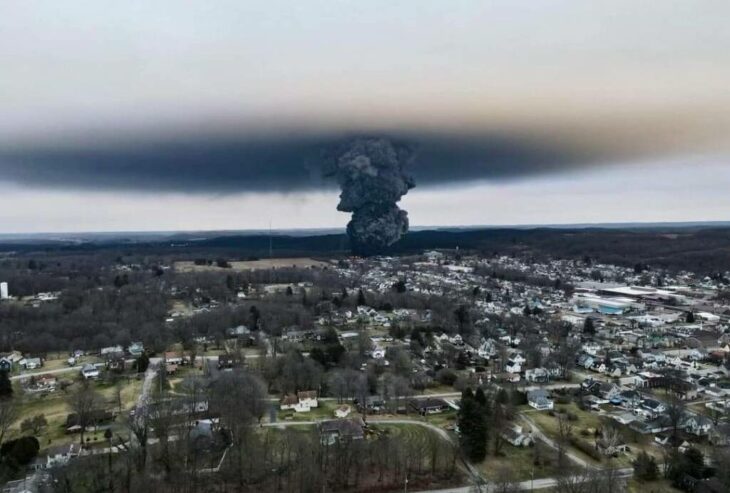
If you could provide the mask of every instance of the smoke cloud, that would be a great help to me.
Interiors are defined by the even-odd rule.
[[[198,135],[183,133],[174,137],[158,138],[149,135],[130,138],[128,142],[107,142],[102,138],[90,141],[30,145],[0,148],[0,181],[36,188],[81,190],[85,189],[144,192],[180,192],[196,194],[223,194],[253,192],[293,192],[334,189],[334,180],[323,179],[327,169],[339,156],[334,156],[332,149],[339,149],[339,154],[346,154],[351,143],[366,135],[386,135],[397,154],[412,149],[412,173],[420,187],[438,187],[477,180],[512,179],[538,174],[556,172],[586,164],[601,157],[580,155],[562,141],[548,143],[520,135],[494,133],[466,136],[443,133],[395,132],[386,130],[255,136],[241,135]]]
[[[408,231],[408,213],[397,206],[397,202],[415,186],[413,178],[405,172],[405,166],[414,154],[408,146],[396,144],[384,138],[356,139],[347,145],[336,157],[325,173],[336,178],[342,190],[338,210],[352,213],[352,218],[347,227],[347,231],[353,251],[358,254],[365,255],[377,254],[396,242]]]

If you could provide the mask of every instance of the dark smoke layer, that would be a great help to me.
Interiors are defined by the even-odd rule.
[[[409,148],[381,138],[369,138],[352,141],[337,155],[328,173],[336,178],[342,190],[338,210],[352,213],[352,218],[347,227],[347,232],[353,253],[366,256],[379,254],[398,241],[409,229],[407,212],[398,208],[397,203],[415,184],[413,179],[405,170],[405,166],[410,160],[412,153]]]

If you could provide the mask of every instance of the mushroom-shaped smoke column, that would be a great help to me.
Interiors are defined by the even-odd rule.
[[[338,210],[352,213],[352,217],[347,227],[347,231],[353,252],[359,255],[372,255],[380,253],[400,239],[408,230],[408,213],[397,206],[397,202],[415,185],[413,179],[404,169],[412,155],[411,149],[382,138],[364,138],[352,141],[336,153],[327,174],[336,178],[342,190]]]

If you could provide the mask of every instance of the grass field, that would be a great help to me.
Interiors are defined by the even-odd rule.
[[[682,491],[673,487],[668,480],[660,480],[649,482],[641,482],[635,479],[631,479],[628,484],[628,493],[679,493]]]
[[[197,265],[192,261],[179,261],[174,264],[176,272],[199,272],[222,271],[243,271],[264,269],[294,267],[299,268],[308,268],[313,267],[322,268],[330,265],[329,263],[305,257],[306,258],[281,258],[265,259],[250,261],[236,261],[230,262],[231,268],[221,268],[214,264],[210,265]]]
[[[550,477],[554,477],[558,471],[554,451],[541,443],[533,447],[515,447],[509,444],[504,444],[500,456],[494,456],[490,450],[490,454],[482,463],[477,466],[484,477],[490,480],[495,480],[506,471],[509,475],[510,479],[514,481],[525,481],[531,478],[537,479]]]
[[[630,430],[627,426],[619,425],[608,418],[600,416],[596,413],[579,409],[575,403],[564,405],[556,405],[556,412],[560,410],[574,415],[578,419],[569,422],[573,426],[572,435],[586,442],[593,443],[593,432],[604,424],[616,425],[625,443],[630,448],[628,452],[611,459],[616,467],[631,467],[634,459],[641,451],[645,451],[659,460],[661,459],[661,450],[653,444],[650,438],[644,435],[640,435]],[[523,412],[532,419],[545,435],[554,440],[558,439],[558,420],[556,416],[551,416],[547,413],[530,409]],[[571,452],[591,463],[596,463],[596,461],[571,445]]]
[[[79,435],[66,435],[65,428],[66,419],[71,410],[69,404],[69,393],[80,384],[77,380],[65,392],[60,390],[44,395],[23,395],[21,388],[17,386],[16,394],[22,397],[19,417],[11,429],[12,433],[16,435],[20,434],[20,423],[25,419],[38,415],[43,414],[48,424],[43,429],[38,437],[42,449],[52,446],[69,443],[79,440]],[[142,380],[133,377],[128,379],[121,377],[116,385],[102,380],[93,383],[100,396],[105,409],[118,411],[117,390],[117,384],[119,388],[123,413],[131,409],[135,404],[142,387]],[[101,440],[103,432],[88,433],[91,439]],[[123,426],[119,423],[115,423],[113,427],[118,428]]]

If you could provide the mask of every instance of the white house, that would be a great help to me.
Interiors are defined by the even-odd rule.
[[[297,397],[299,402],[303,405],[310,408],[318,408],[318,403],[317,392],[312,390],[313,391],[301,391],[297,393]]]
[[[109,354],[119,353],[123,353],[123,347],[119,345],[115,345],[117,346],[113,346],[102,348],[99,353],[103,356]]]
[[[299,413],[311,412],[311,408],[318,408],[318,401],[316,391],[301,391],[294,395],[287,395],[283,396],[280,402],[280,410],[292,410]]]
[[[99,378],[100,374],[99,369],[95,365],[86,363],[88,364],[84,364],[81,370],[81,375],[86,379],[94,379]]]
[[[334,411],[335,417],[340,418],[346,418],[351,412],[351,407],[345,404],[340,406]]]
[[[501,433],[502,438],[512,445],[516,447],[527,447],[531,445],[533,441],[530,435],[524,433],[521,426],[517,425],[509,428]]]
[[[549,397],[549,395],[547,391],[543,389],[537,389],[531,391],[527,393],[528,404],[532,407],[538,410],[552,410],[554,406],[553,401]]]
[[[509,359],[505,367],[505,371],[509,373],[521,373],[522,369],[522,365],[518,362],[513,360],[514,359]]]
[[[80,451],[80,446],[76,442],[68,445],[61,445],[49,448],[47,451],[45,459],[39,458],[35,460],[32,466],[33,469],[49,469],[58,466],[64,465],[68,463],[70,459],[78,456]]]
[[[27,370],[31,370],[36,369],[42,367],[42,362],[41,358],[25,358],[19,361],[20,366],[24,367]]]

